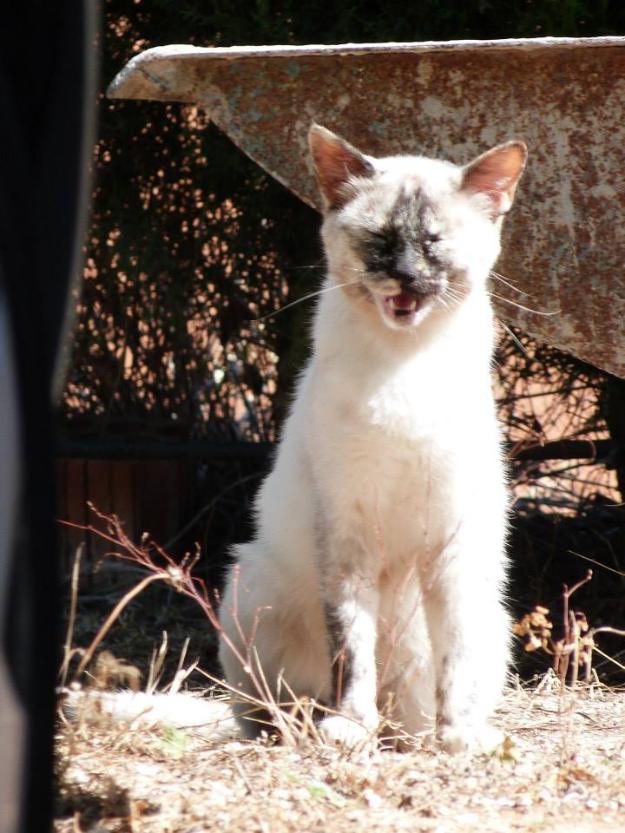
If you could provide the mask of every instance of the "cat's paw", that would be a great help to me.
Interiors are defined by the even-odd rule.
[[[444,751],[453,754],[468,752],[492,754],[504,743],[504,733],[491,726],[486,724],[478,727],[444,726],[437,733],[437,738]]]
[[[375,743],[377,728],[377,720],[364,722],[348,716],[339,714],[334,714],[326,717],[320,722],[319,729],[322,736],[327,743],[333,744],[350,748],[364,748]]]

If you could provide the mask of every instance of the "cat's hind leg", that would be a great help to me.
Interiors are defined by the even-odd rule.
[[[319,598],[315,591],[316,576],[307,574],[300,561],[297,570],[284,569],[279,559],[269,557],[261,542],[253,542],[237,548],[237,562],[229,573],[220,610],[220,647],[219,656],[226,680],[232,694],[234,712],[245,735],[254,738],[271,723],[276,707],[284,704],[291,708],[293,696],[310,698],[320,701],[328,700],[330,692],[330,665],[324,621]]]

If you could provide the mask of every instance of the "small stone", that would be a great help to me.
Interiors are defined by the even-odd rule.
[[[379,794],[370,788],[365,788],[362,793],[362,797],[369,807],[373,809],[377,809],[382,805],[383,801]]]
[[[410,770],[405,773],[405,780],[407,785],[410,785],[422,782],[428,780],[428,776],[423,772],[419,770]]]

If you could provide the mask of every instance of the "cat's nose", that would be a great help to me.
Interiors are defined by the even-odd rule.
[[[399,285],[400,291],[421,295],[435,293],[441,290],[442,286],[442,280],[440,275],[432,275],[429,269],[419,269],[409,270],[405,268],[394,268],[387,273],[387,276],[396,281]]]
[[[398,281],[403,288],[409,288],[415,285],[417,277],[415,273],[401,268],[395,268],[389,271],[388,276],[393,279]]]

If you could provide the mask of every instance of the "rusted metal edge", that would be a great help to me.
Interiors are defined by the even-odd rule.
[[[422,53],[483,50],[496,51],[519,50],[530,51],[547,47],[559,49],[625,47],[625,36],[605,36],[590,38],[569,38],[551,37],[508,39],[407,42],[365,43],[347,43],[336,45],[301,45],[206,47],[197,47],[186,44],[175,44],[148,49],[132,58],[115,77],[107,89],[107,97],[125,99],[133,98],[146,99],[149,93],[143,85],[139,90],[132,83],[132,76],[138,72],[154,84],[154,91],[157,101],[162,90],[162,82],[157,76],[151,77],[149,73],[150,64],[174,58],[178,61],[202,58],[212,62],[265,58],[290,58],[321,56],[338,56],[393,53]]]

